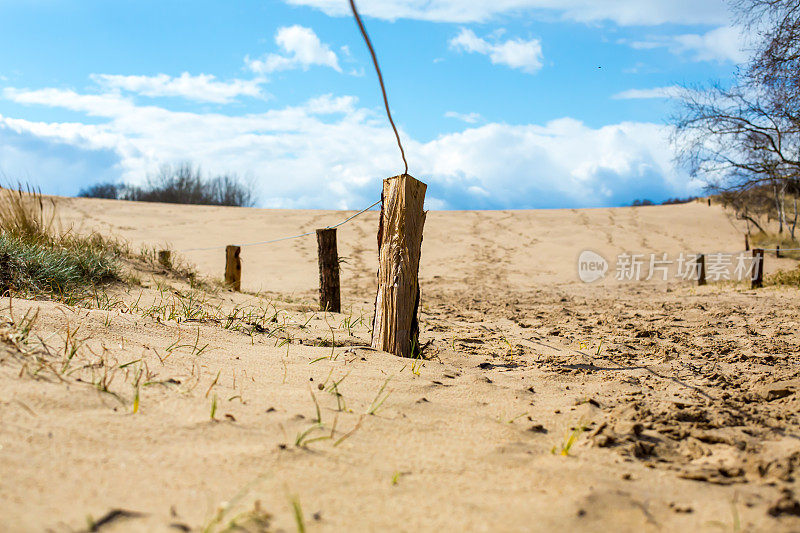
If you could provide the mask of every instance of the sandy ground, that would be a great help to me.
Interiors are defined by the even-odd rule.
[[[375,286],[377,213],[369,212],[339,229],[344,314],[316,311],[316,242],[310,237],[243,249],[243,294],[198,290],[156,268],[137,266],[141,286],[116,286],[105,299],[79,307],[14,299],[0,304],[6,323],[0,332],[27,352],[6,345],[0,357],[0,513],[5,531],[70,531],[91,528],[107,531],[225,530],[233,521],[250,530],[297,530],[298,513],[308,531],[571,531],[579,529],[628,531],[799,531],[800,523],[798,400],[800,339],[797,290],[721,282],[701,287],[675,279],[634,282],[614,280],[613,259],[622,252],[670,254],[735,251],[743,248],[743,228],[721,208],[697,203],[679,206],[583,210],[428,213],[421,267],[423,362],[403,360],[367,348]],[[195,207],[65,199],[60,204],[63,221],[142,244],[184,250],[261,241],[309,231],[342,220],[347,213]],[[577,278],[577,257],[588,248],[613,262],[606,280],[586,285]],[[221,278],[224,254],[220,249],[181,252],[206,276]],[[39,312],[26,345],[18,334],[26,310]],[[766,272],[795,267],[795,261],[767,256]]]

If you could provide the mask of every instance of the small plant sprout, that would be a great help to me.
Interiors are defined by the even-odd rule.
[[[310,393],[316,409],[316,420],[318,424],[322,424],[321,416],[321,412],[320,407],[315,395],[314,396],[313,390],[309,390]]]
[[[339,411],[347,411],[346,403],[343,396],[338,389],[339,386],[349,374],[349,372],[337,381],[333,381],[325,390],[335,396],[337,401],[337,407]]]
[[[75,356],[83,343],[84,343],[85,339],[79,339],[76,335],[81,326],[74,327],[76,329],[71,329],[70,325],[67,325],[64,347],[64,361],[61,372],[66,373],[72,360]]]
[[[215,421],[216,421],[216,417],[215,417],[218,405],[218,398],[216,393],[215,393],[212,399],[210,414],[210,420]]]
[[[569,456],[570,450],[582,433],[586,430],[586,426],[582,423],[575,427],[565,441],[561,446],[555,446],[550,450],[553,455]]]
[[[382,385],[378,391],[375,397],[367,411],[366,415],[375,415],[390,395],[391,391],[384,393],[385,390],[392,377],[388,377]]]
[[[421,374],[421,370],[424,366],[424,361],[421,356],[421,353],[416,353],[412,359],[411,366],[411,370],[412,374],[419,377]]]
[[[397,485],[402,474],[400,471],[395,471],[393,475],[391,480],[391,484],[392,486],[396,486]]]
[[[134,396],[132,413],[135,414],[138,412],[140,399],[140,389],[138,386],[135,388],[135,392]]]
[[[508,419],[507,420],[504,416],[500,419],[504,422],[508,424],[512,424],[519,419],[523,417],[528,415],[528,412],[525,412],[520,414],[512,418]]]
[[[310,438],[310,435],[315,431],[320,430],[324,430],[325,426],[321,423],[316,423],[297,435],[295,442],[295,446],[304,448],[313,442],[332,439],[332,435],[327,434],[318,437]]]
[[[271,517],[270,513],[264,511],[259,500],[254,501],[252,508],[228,518],[227,517],[231,512],[240,507],[240,503],[252,490],[254,486],[266,477],[261,475],[246,485],[232,498],[228,501],[221,502],[216,512],[201,530],[204,533],[216,533],[240,531],[267,531]]]
[[[211,391],[218,382],[221,373],[221,369],[219,369],[217,374],[216,376],[210,385],[205,394],[205,396],[207,399]]]
[[[508,353],[505,355],[508,357],[509,361],[513,362],[514,354],[514,348],[512,344],[505,335],[504,337],[503,335],[503,339],[504,343],[508,346]]]
[[[137,370],[133,385],[134,391],[134,396],[132,412],[134,414],[138,413],[139,408],[140,404],[140,386],[142,374],[142,368],[140,364]]]
[[[290,496],[290,503],[292,507],[295,521],[298,533],[306,533],[305,525],[303,513],[299,500],[299,499],[296,495]]]
[[[325,322],[329,329],[331,334],[331,352],[330,356],[331,360],[335,360],[339,356],[335,356],[335,348],[336,346],[334,329],[329,322],[327,317],[328,313],[324,313],[323,315]]]
[[[302,325],[299,325],[300,330],[301,329],[305,329],[311,321],[315,316],[315,313],[312,313],[305,321]]]
[[[365,415],[361,415],[358,421],[352,430],[345,434],[334,442],[333,446],[336,447],[346,440],[356,432],[360,427]]]

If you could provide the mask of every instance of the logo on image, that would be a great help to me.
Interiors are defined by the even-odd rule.
[[[586,283],[591,283],[603,278],[608,270],[609,266],[604,257],[590,250],[585,250],[580,255],[578,259],[578,273],[581,280]]]

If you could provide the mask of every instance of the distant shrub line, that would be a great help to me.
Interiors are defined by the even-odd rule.
[[[165,165],[157,175],[150,177],[143,186],[112,183],[108,182],[96,184],[83,189],[79,192],[78,197],[127,200],[145,202],[157,202],[183,204],[253,207],[256,199],[252,184],[243,182],[236,175],[226,174],[213,177],[204,177],[199,168],[189,163],[184,163],[174,167]]]
[[[671,205],[690,203],[691,202],[699,198],[695,196],[684,198],[670,198],[666,200],[662,201],[660,205]],[[648,199],[637,199],[632,202],[631,206],[648,206],[659,205],[652,201]]]

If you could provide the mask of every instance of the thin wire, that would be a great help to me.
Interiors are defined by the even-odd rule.
[[[376,55],[364,25],[358,12],[355,5],[354,0],[349,0],[350,6],[353,14],[368,48],[378,77],[388,119],[394,132],[404,165],[404,175],[408,175],[408,165],[399,134],[392,117],[389,106],[383,78]]]
[[[343,221],[335,225],[331,226],[328,226],[324,229],[333,229],[338,227],[348,222],[354,218],[360,215],[369,210],[377,205],[382,202],[382,198],[368,207],[362,210]]]
[[[708,253],[701,254],[707,256],[726,255],[730,255],[734,256],[737,255],[741,255],[751,253],[753,249],[749,250],[727,251]],[[774,252],[778,251],[783,252],[800,251],[800,249],[761,249],[762,251],[767,252]]]
[[[245,247],[263,245],[312,235],[316,233],[317,230],[313,231],[291,236],[285,237],[264,241],[242,244],[241,247]],[[325,227],[324,229],[332,229],[337,228],[348,222],[367,211],[379,204],[383,200],[378,200],[378,201],[337,224]],[[227,246],[213,246],[215,247],[195,248],[179,250],[181,253],[195,251],[205,251],[221,249],[225,248]]]

